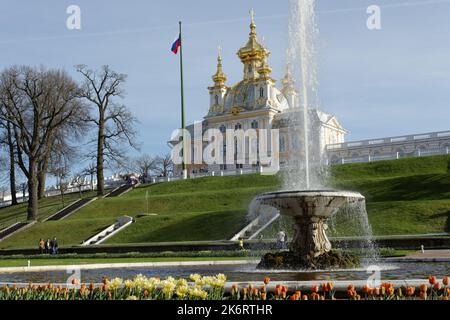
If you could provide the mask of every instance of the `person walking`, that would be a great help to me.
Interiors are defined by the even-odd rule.
[[[284,231],[279,231],[277,235],[277,248],[280,249],[284,249],[284,243],[286,235]]]
[[[43,239],[41,238],[39,241],[38,245],[40,254],[43,254],[45,249],[45,243]]]
[[[59,247],[58,242],[56,238],[57,237],[54,237],[53,242],[53,254],[56,255],[58,254],[58,251]]]
[[[51,243],[50,239],[48,239],[45,241],[45,245],[44,250],[45,254],[47,254],[51,253],[50,250],[50,243]]]

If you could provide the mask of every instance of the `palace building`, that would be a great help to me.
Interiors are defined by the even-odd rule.
[[[255,22],[252,17],[248,42],[238,50],[237,55],[241,62],[243,69],[242,80],[231,86],[227,84],[228,78],[224,71],[220,49],[217,60],[217,69],[212,77],[213,83],[208,89],[210,98],[209,108],[202,123],[202,133],[209,129],[217,129],[224,133],[228,130],[266,129],[279,128],[280,166],[289,165],[289,155],[292,150],[300,149],[302,144],[301,130],[288,130],[288,124],[292,129],[292,121],[299,122],[294,125],[300,125],[302,110],[298,107],[299,97],[289,68],[278,87],[276,80],[271,77],[272,70],[268,61],[271,52],[258,41]],[[309,121],[313,122],[312,128],[316,128],[310,138],[314,139],[313,145],[319,149],[319,153],[326,153],[326,144],[337,143],[343,143],[346,131],[334,116],[315,108],[309,111]],[[259,163],[253,164],[244,161],[244,163],[204,165],[190,165],[190,171],[196,171],[202,169],[210,171],[241,169],[248,169],[259,165]],[[191,134],[193,140],[202,138],[194,136],[194,124],[186,127]],[[192,147],[191,154],[199,152]]]
[[[259,152],[257,145],[248,145],[244,152],[246,161],[238,161],[236,155],[234,163],[225,162],[227,147],[224,138],[222,154],[224,162],[211,164],[194,162],[194,156],[202,153],[207,144],[203,139],[203,134],[209,129],[218,129],[224,136],[228,130],[271,129],[279,129],[279,168],[299,165],[296,161],[301,161],[303,150],[303,110],[299,101],[300,95],[289,68],[279,83],[272,76],[272,70],[269,63],[270,51],[258,41],[255,23],[252,16],[248,41],[236,53],[243,67],[242,80],[232,86],[227,83],[228,78],[224,70],[220,49],[217,60],[217,68],[212,77],[212,84],[209,88],[209,106],[202,122],[185,127],[191,135],[191,164],[186,165],[189,173],[210,172],[258,168],[263,171],[265,166],[258,162],[250,164],[248,156],[249,147]],[[450,131],[405,136],[346,142],[345,137],[348,132],[340,123],[335,116],[327,113],[314,106],[309,106],[309,125],[310,157],[320,157],[312,161],[332,164],[384,160],[410,156],[419,156],[439,154],[449,154],[450,144]],[[174,146],[179,143],[179,139],[172,139],[168,142]],[[181,175],[181,166],[176,166],[175,175]],[[234,152],[239,148],[235,147]],[[202,150],[198,150],[200,145]]]

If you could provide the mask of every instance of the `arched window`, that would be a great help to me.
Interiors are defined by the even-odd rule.
[[[225,125],[221,125],[219,129],[221,133],[225,133],[226,132],[226,128]]]
[[[250,74],[253,70],[251,63],[248,67],[248,71]]]
[[[242,129],[242,125],[239,123],[238,122],[235,126],[235,130],[237,130]]]
[[[260,97],[263,98],[264,96],[264,89],[262,86],[260,89]]]
[[[219,99],[218,95],[215,95],[215,105],[218,105],[219,103]]]
[[[254,120],[253,120],[251,124],[251,128],[254,129],[258,129],[258,121]]]

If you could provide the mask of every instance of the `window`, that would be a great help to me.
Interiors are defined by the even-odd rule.
[[[248,67],[248,71],[250,74],[253,70],[251,63]]]
[[[242,125],[239,123],[238,122],[235,126],[235,130],[237,130],[242,129]]]
[[[219,99],[218,95],[215,95],[215,105],[218,105],[219,103]]]
[[[254,129],[258,129],[258,125],[259,127],[258,122],[259,121],[253,120],[251,124],[251,128]]]
[[[260,89],[260,97],[263,98],[264,96],[264,89],[262,86]]]
[[[225,125],[222,125],[222,127],[221,125],[219,129],[221,133],[225,133],[226,132],[226,128]]]

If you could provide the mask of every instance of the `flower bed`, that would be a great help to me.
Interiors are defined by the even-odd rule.
[[[148,278],[142,275],[138,275],[132,280],[125,280],[118,278],[110,280],[105,278],[101,285],[89,284],[81,284],[76,278],[69,287],[56,286],[52,284],[44,285],[36,285],[30,284],[26,287],[6,286],[0,288],[0,300],[338,300],[342,299],[361,300],[450,300],[449,276],[444,277],[441,282],[433,276],[429,276],[429,284],[425,283],[416,288],[411,286],[405,287],[395,287],[390,283],[386,283],[374,288],[363,286],[361,293],[357,291],[354,285],[349,285],[346,292],[336,292],[332,282],[327,282],[320,285],[314,285],[308,292],[290,291],[288,287],[283,285],[278,285],[272,290],[267,290],[267,286],[271,280],[266,277],[260,286],[251,285],[244,287],[232,286],[230,290],[225,290],[226,276],[222,274],[203,277],[197,274],[192,274],[189,279],[177,279],[170,277],[163,280],[156,278]]]

